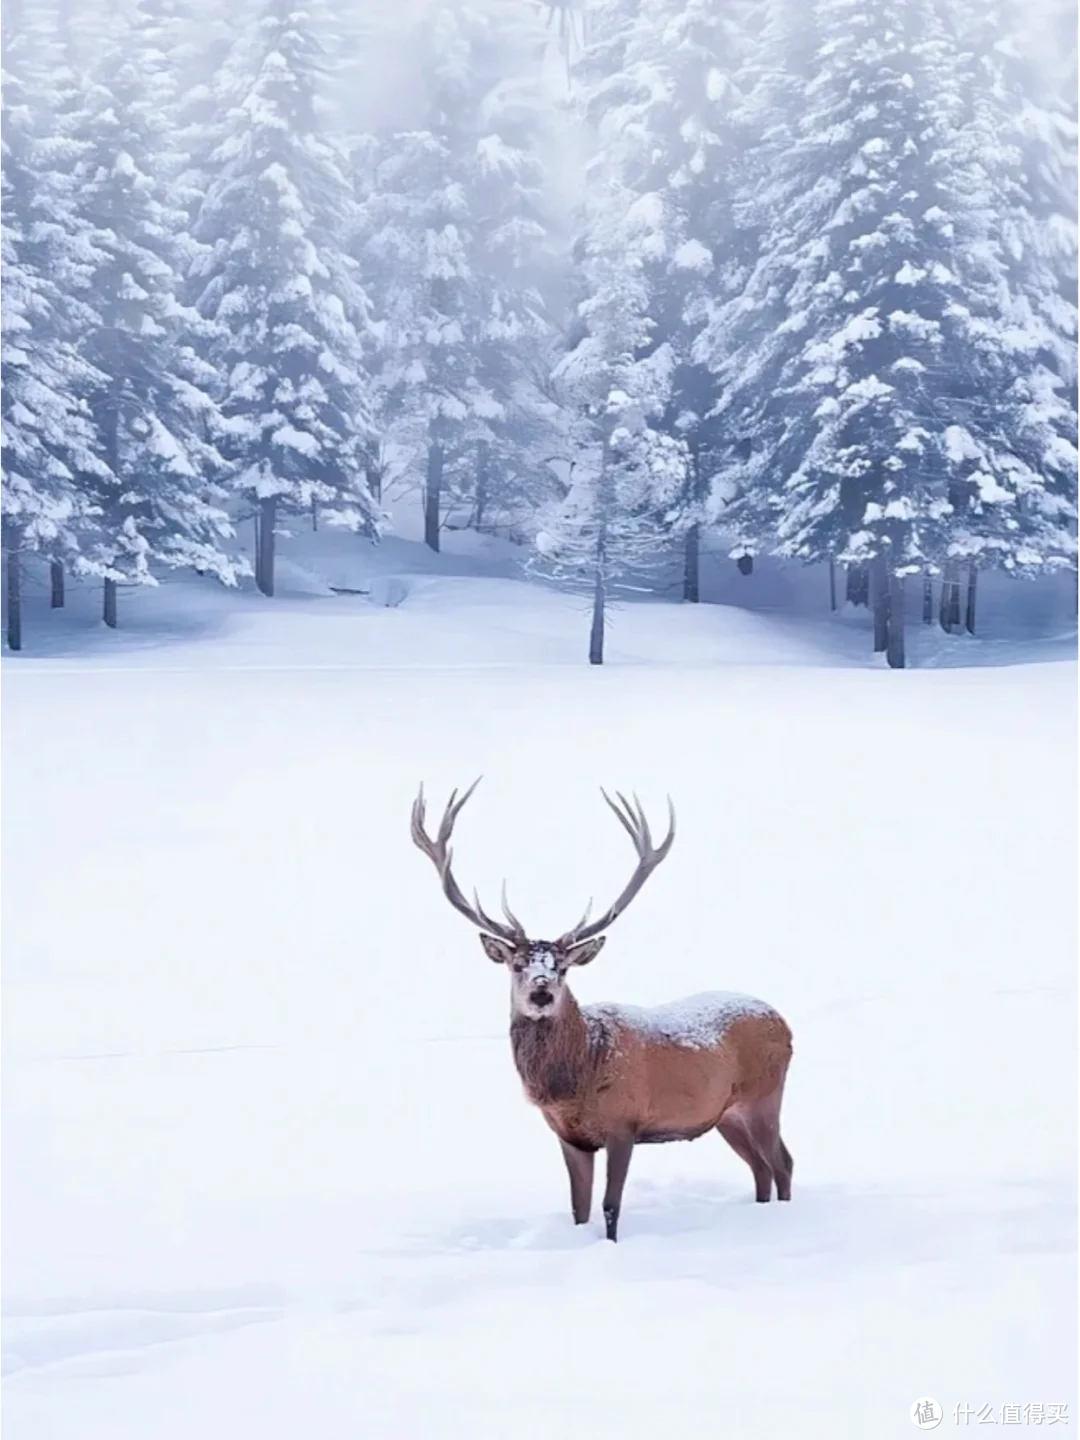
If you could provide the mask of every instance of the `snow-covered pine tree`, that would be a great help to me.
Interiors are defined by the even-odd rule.
[[[666,392],[652,423],[685,444],[690,459],[684,491],[668,517],[674,537],[684,539],[684,598],[698,600],[700,530],[707,516],[723,506],[713,482],[721,459],[734,443],[715,419],[718,380],[694,349],[706,317],[740,292],[755,254],[755,231],[744,224],[739,206],[750,144],[744,91],[760,7],[755,0],[720,7],[703,0],[608,0],[593,21],[593,46],[579,67],[585,85],[584,108],[597,138],[600,202],[631,215],[638,228],[647,214],[651,224],[636,237],[652,332],[638,358],[653,370],[666,369]],[[617,245],[626,243],[615,226],[612,233]]]
[[[486,518],[521,525],[551,494],[546,457],[551,453],[554,414],[542,380],[550,370],[555,332],[544,295],[545,283],[554,278],[556,258],[551,246],[551,203],[547,191],[546,162],[551,152],[550,101],[542,89],[542,64],[546,41],[532,0],[489,6],[485,33],[476,47],[477,129],[470,187],[470,209],[477,218],[476,245],[482,307],[478,380],[497,405],[496,413],[486,418],[475,447],[472,518],[479,529]]]
[[[81,344],[82,354],[106,379],[91,401],[98,453],[112,478],[91,488],[99,516],[89,556],[104,577],[104,623],[116,626],[118,582],[157,584],[154,566],[193,567],[233,585],[245,567],[231,552],[232,527],[223,507],[222,462],[215,443],[222,423],[211,393],[216,377],[193,346],[205,327],[196,313],[181,306],[184,216],[174,209],[161,173],[169,171],[169,133],[145,78],[154,71],[142,53],[142,41],[153,33],[139,12],[122,42],[107,51],[87,90],[81,122],[86,151],[80,162],[81,202],[98,256],[90,285],[96,316]]]
[[[874,571],[875,641],[894,665],[903,665],[903,576],[942,566],[955,537],[950,475],[958,410],[982,379],[987,325],[972,309],[967,257],[986,240],[971,202],[979,177],[957,149],[956,134],[964,119],[965,73],[937,0],[816,0],[809,46],[806,15],[780,6],[790,24],[790,73],[805,75],[800,105],[764,128],[763,171],[771,177],[758,202],[771,219],[762,236],[760,261],[740,305],[715,317],[705,336],[711,359],[727,380],[728,417],[757,443],[739,508],[749,525],[774,534],[778,553],[808,561],[870,562]],[[986,412],[985,425],[999,425],[1004,417]]]
[[[543,40],[533,6],[514,0],[493,4],[464,0],[432,0],[425,10],[417,43],[423,88],[415,129],[384,133],[361,147],[357,186],[365,198],[356,246],[381,325],[381,390],[392,435],[421,472],[426,544],[437,551],[448,500],[468,503],[473,523],[535,505],[546,472],[538,456],[546,430],[545,406],[535,384],[549,330],[539,289],[540,255],[547,229],[543,200],[543,110],[539,85]]]
[[[1075,111],[1047,82],[1046,68],[1025,52],[1029,27],[1012,0],[985,5],[956,0],[965,80],[960,123],[953,128],[953,166],[964,196],[960,219],[968,244],[959,256],[964,291],[963,318],[970,339],[968,370],[957,375],[948,400],[955,413],[944,437],[951,517],[943,623],[950,629],[959,624],[959,574],[968,571],[966,628],[974,631],[976,570],[990,565],[1024,576],[1076,565],[1076,141]]]
[[[382,521],[366,482],[365,459],[372,440],[371,387],[364,358],[369,306],[345,247],[353,215],[353,198],[345,160],[329,129],[322,101],[334,36],[324,4],[297,5],[291,0],[265,0],[258,10],[256,36],[243,38],[239,63],[247,66],[225,137],[211,158],[216,172],[201,208],[194,233],[209,248],[193,265],[199,308],[222,332],[214,352],[225,383],[222,407],[228,422],[227,450],[235,492],[257,520],[256,581],[265,595],[274,594],[275,529],[282,514],[308,513],[317,505],[325,522],[375,537]]]
[[[258,38],[256,17],[259,0],[238,0],[226,8],[206,0],[183,0],[182,39],[171,58],[175,84],[171,112],[175,118],[175,148],[180,158],[180,171],[174,182],[177,205],[186,212],[193,226],[216,171],[213,155],[226,138],[232,109],[241,100],[255,62],[249,51]],[[177,0],[156,0],[171,11]]]
[[[95,511],[80,479],[108,480],[108,473],[94,451],[94,431],[86,399],[104,380],[77,352],[74,336],[93,317],[79,301],[93,251],[74,204],[71,176],[72,145],[64,133],[66,71],[52,60],[43,23],[56,18],[41,7],[30,26],[20,6],[10,5],[3,22],[1,262],[0,266],[0,398],[2,406],[2,500],[8,644],[13,651],[22,647],[21,560],[29,552],[50,560],[53,606],[63,603],[64,569],[86,569],[83,547]]]
[[[573,464],[568,494],[542,511],[530,568],[591,593],[590,664],[603,664],[605,617],[619,579],[647,573],[663,554],[672,513],[685,488],[690,459],[685,441],[656,428],[650,420],[661,412],[670,384],[670,363],[664,350],[654,350],[645,358],[653,324],[648,314],[649,290],[644,275],[642,238],[652,231],[652,208],[645,204],[640,215],[602,206],[582,245],[581,278],[585,295],[578,308],[583,332],[556,368],[555,381],[570,419]],[[615,241],[616,233],[626,242],[623,250]]]
[[[682,484],[687,464],[684,446],[669,436],[643,426],[635,432],[609,415],[595,418],[609,432],[606,440],[581,445],[566,496],[542,510],[529,569],[591,596],[591,613],[588,658],[591,665],[603,664],[606,621],[619,583],[631,576],[643,576],[655,568],[664,543],[664,531],[656,524],[655,505],[658,492],[665,489],[673,496]],[[612,396],[612,410],[618,413],[622,396]]]

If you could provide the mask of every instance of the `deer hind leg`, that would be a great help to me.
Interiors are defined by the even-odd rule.
[[[575,1224],[580,1225],[586,1223],[590,1218],[594,1172],[594,1153],[579,1149],[559,1139],[570,1180],[572,1213]]]
[[[756,1201],[765,1203],[770,1201],[774,1176],[774,1169],[766,1151],[762,1149],[748,1121],[740,1114],[729,1111],[718,1123],[716,1128],[730,1146],[750,1168],[754,1176]]]
[[[794,1160],[780,1136],[780,1112],[783,1090],[783,1080],[777,1088],[754,1105],[747,1118],[750,1130],[760,1150],[769,1160],[777,1189],[777,1198],[782,1201],[790,1201]]]
[[[774,1164],[774,1175],[777,1187],[777,1198],[782,1201],[790,1201],[793,1171],[793,1158],[777,1132],[776,1141],[776,1160]]]

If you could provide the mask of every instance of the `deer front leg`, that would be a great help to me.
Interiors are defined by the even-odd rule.
[[[613,1242],[617,1241],[617,1232],[622,1196],[633,1148],[633,1140],[627,1136],[607,1141],[607,1176],[603,1206],[606,1228],[606,1238]]]
[[[594,1153],[576,1148],[559,1139],[570,1180],[572,1212],[575,1224],[580,1225],[588,1222],[590,1215],[594,1174]]]

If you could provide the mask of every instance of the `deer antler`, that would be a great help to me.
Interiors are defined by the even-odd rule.
[[[675,814],[672,802],[668,797],[669,832],[659,847],[654,847],[650,829],[640,801],[635,793],[632,804],[620,793],[616,791],[618,804],[602,789],[604,799],[630,837],[638,855],[638,863],[627,885],[608,910],[596,920],[587,923],[591,908],[591,902],[580,922],[557,941],[560,946],[570,946],[592,938],[608,928],[630,903],[653,871],[666,858],[675,838]]]
[[[452,852],[449,842],[457,816],[480,782],[479,777],[459,798],[456,789],[451,795],[434,839],[425,830],[425,798],[422,784],[411,811],[411,834],[413,841],[434,864],[440,876],[444,893],[452,906],[479,928],[510,942],[526,938],[524,928],[508,907],[505,882],[502,888],[502,909],[508,923],[504,924],[486,914],[475,891],[472,906],[465,898],[452,873]]]

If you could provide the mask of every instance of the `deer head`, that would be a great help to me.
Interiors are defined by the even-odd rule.
[[[475,892],[472,905],[467,901],[452,873],[452,853],[449,843],[457,816],[477,786],[479,779],[461,796],[454,790],[433,839],[425,829],[425,800],[422,786],[412,809],[411,832],[414,843],[427,855],[440,875],[444,893],[452,906],[480,929],[483,949],[492,962],[507,965],[511,979],[513,1012],[533,1020],[547,1020],[557,1015],[564,999],[566,975],[570,967],[588,964],[599,952],[607,939],[604,933],[625,909],[670,850],[675,836],[675,814],[669,797],[669,833],[659,846],[654,846],[648,823],[636,794],[632,803],[619,793],[614,801],[602,790],[602,796],[632,840],[639,860],[629,881],[614,903],[598,918],[590,922],[591,904],[578,924],[554,941],[531,940],[509,907],[504,883],[501,904],[504,922],[485,913]]]

